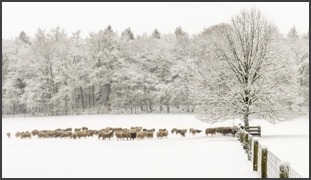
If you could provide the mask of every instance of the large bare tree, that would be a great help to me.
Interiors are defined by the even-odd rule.
[[[218,28],[212,35],[212,40],[204,58],[197,61],[197,70],[199,74],[197,92],[194,97],[197,99],[197,105],[196,112],[199,119],[209,122],[214,122],[234,118],[242,117],[244,121],[244,126],[249,126],[249,117],[262,118],[273,123],[279,122],[284,120],[291,114],[293,105],[292,100],[296,94],[296,89],[293,77],[296,75],[292,72],[291,63],[284,55],[282,47],[279,40],[280,36],[277,30],[272,23],[265,19],[259,10],[253,9],[240,11],[242,12],[231,19],[230,24]]]

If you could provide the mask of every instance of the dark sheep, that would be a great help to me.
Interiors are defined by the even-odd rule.
[[[216,128],[207,128],[205,131],[205,133],[208,137],[208,134],[211,134],[213,136],[216,132]]]
[[[32,136],[38,135],[38,131],[39,130],[35,129],[31,132]]]
[[[132,131],[130,132],[131,134],[131,138],[129,139],[134,139],[132,140],[136,139],[137,133],[136,131]]]
[[[66,128],[65,131],[70,131],[71,133],[72,129],[73,128]]]

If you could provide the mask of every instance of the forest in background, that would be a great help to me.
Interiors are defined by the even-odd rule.
[[[172,34],[161,34],[160,30],[156,29],[150,34],[135,34],[130,27],[119,33],[110,26],[106,27],[99,31],[90,33],[88,37],[82,38],[79,31],[72,33],[68,33],[59,26],[47,31],[38,27],[34,37],[29,37],[23,30],[14,40],[2,39],[2,115],[24,114],[35,115],[51,115],[109,113],[194,113],[196,107],[203,105],[198,98],[200,94],[206,92],[199,90],[198,79],[202,78],[200,68],[204,66],[215,67],[217,57],[211,51],[212,42],[217,41],[218,34],[230,25],[222,23],[204,29],[198,34],[190,35],[178,26]],[[297,92],[299,96],[292,96],[291,105],[297,113],[307,113],[309,106],[309,33],[298,33],[293,25],[287,35],[279,34],[277,41],[282,45],[281,50],[282,58],[289,62],[292,77],[296,86],[292,86],[293,81],[282,84],[282,88]]]

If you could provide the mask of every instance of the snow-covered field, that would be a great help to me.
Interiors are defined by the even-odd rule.
[[[207,137],[202,133],[195,136],[188,134],[184,138],[170,133],[167,139],[123,140],[118,140],[114,138],[110,140],[98,140],[97,137],[84,138],[75,140],[69,139],[39,139],[35,136],[31,139],[23,139],[15,138],[15,132],[37,129],[75,128],[86,126],[92,129],[101,129],[107,127],[118,127],[129,128],[133,126],[142,126],[147,129],[152,128],[166,128],[170,130],[174,128],[195,128],[204,130],[208,127],[221,126],[231,126],[234,122],[231,120],[211,125],[198,120],[192,115],[153,115],[89,115],[48,117],[2,118],[2,177],[208,177],[222,177],[226,178],[241,177],[259,178],[258,172],[252,172],[252,163],[247,158],[238,140],[233,137],[220,135],[212,137]],[[282,159],[288,161],[293,168],[304,177],[309,176],[309,146],[308,116],[297,120],[278,124],[274,126],[261,121],[252,121],[250,125],[262,125],[262,137],[258,140],[266,145],[271,151]],[[6,132],[11,132],[12,138],[6,138]],[[236,119],[235,124],[240,123]]]

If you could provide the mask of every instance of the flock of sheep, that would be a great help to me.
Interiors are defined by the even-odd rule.
[[[20,139],[31,138],[32,136],[36,136],[39,138],[68,138],[75,139],[83,137],[93,137],[94,135],[103,140],[112,138],[115,136],[117,140],[146,139],[153,138],[155,133],[157,138],[167,138],[169,134],[168,129],[159,129],[156,133],[154,129],[147,129],[140,126],[139,127],[123,128],[115,128],[107,127],[99,130],[89,129],[88,127],[76,128],[73,130],[72,128],[60,129],[60,128],[53,130],[39,130],[35,129],[32,131],[16,132],[15,134],[16,138],[22,138]],[[237,127],[218,127],[214,128],[208,128],[204,131],[207,137],[210,133],[211,136],[218,134],[226,135],[229,134],[233,136],[237,133]],[[174,128],[171,130],[171,134],[182,135],[180,136],[185,137],[188,129],[180,129]],[[189,132],[193,135],[198,134],[202,132],[202,130],[195,129],[190,127]],[[7,134],[8,138],[10,138],[11,134],[9,131]]]

